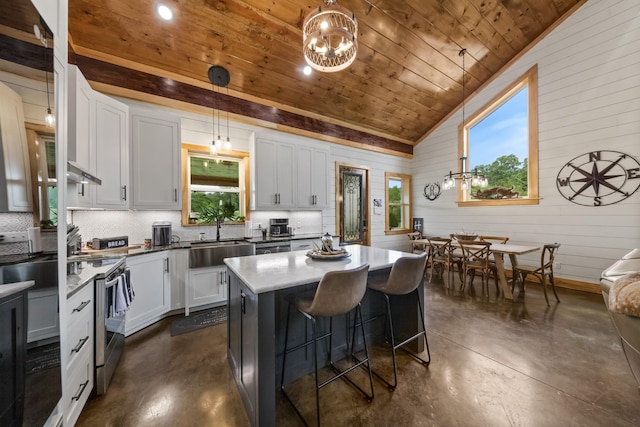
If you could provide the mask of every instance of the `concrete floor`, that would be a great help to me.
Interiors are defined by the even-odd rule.
[[[321,390],[322,423],[330,426],[640,426],[640,393],[631,373],[600,295],[559,289],[561,302],[546,306],[541,288],[532,285],[512,303],[494,295],[495,287],[491,284],[489,297],[480,297],[480,285],[475,284],[475,293],[451,291],[444,282],[434,279],[434,283],[425,285],[425,312],[432,362],[426,369],[401,352],[399,358],[399,386],[394,392],[388,391],[381,382],[374,380],[376,397],[370,404],[344,382],[337,381]],[[174,337],[170,337],[169,326],[172,318],[168,318],[128,338],[124,353],[107,393],[88,402],[78,422],[80,426],[247,426],[248,422],[226,359],[226,323]],[[292,393],[309,422],[314,422],[314,394],[310,375],[289,386]],[[278,427],[302,425],[289,405],[279,397],[277,408]],[[374,368],[389,374],[390,358],[382,348],[376,348],[372,357]],[[352,374],[357,381],[367,378],[358,370]]]

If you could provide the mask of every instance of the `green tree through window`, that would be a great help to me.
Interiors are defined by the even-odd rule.
[[[485,174],[488,181],[488,187],[483,189],[473,186],[467,191],[461,190],[459,194],[462,205],[500,204],[538,204],[538,196],[537,85],[537,67],[534,66],[513,83],[485,105],[475,112],[459,129],[459,156],[468,158],[468,170]]]

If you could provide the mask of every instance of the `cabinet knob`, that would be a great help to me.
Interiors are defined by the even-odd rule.
[[[122,200],[125,201],[127,200],[127,186],[125,185],[121,188],[123,188],[123,196]]]

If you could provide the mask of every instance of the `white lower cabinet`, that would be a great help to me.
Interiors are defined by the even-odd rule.
[[[186,300],[186,315],[190,307],[202,306],[226,301],[227,295],[227,270],[226,266],[209,267],[194,269],[189,269],[187,273]]]
[[[67,339],[63,348],[62,361],[66,363],[66,380],[63,392],[64,425],[74,425],[91,393],[94,385],[94,350],[95,346],[94,323],[94,289],[93,281],[68,300],[66,305],[67,315]]]
[[[135,296],[126,315],[125,337],[150,325],[163,318],[170,309],[170,299],[169,258],[168,251],[127,257],[127,266],[130,270],[131,281]]]
[[[28,292],[28,304],[29,308],[28,317],[28,328],[27,341],[28,343],[53,337],[59,335],[58,288],[47,288]]]
[[[185,291],[186,273],[188,268],[189,258],[189,249],[172,249],[169,256],[170,270],[171,294],[171,310],[183,309],[185,306]]]

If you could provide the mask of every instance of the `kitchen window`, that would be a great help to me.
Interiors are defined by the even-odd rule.
[[[487,188],[473,187],[466,191],[459,190],[459,206],[495,205],[521,205],[538,204],[538,131],[537,66],[534,66],[479,110],[459,127],[459,157],[467,156],[468,160],[468,170],[476,169],[480,173],[485,173],[489,184]]]
[[[385,175],[385,204],[386,208],[385,223],[385,234],[395,234],[408,233],[410,226],[411,202],[411,175],[392,173],[387,172]]]
[[[183,192],[183,204],[182,221],[183,225],[215,224],[218,217],[222,218],[224,222],[243,222],[246,216],[248,203],[247,185],[248,179],[248,154],[244,153],[234,152],[227,155],[213,155],[198,146],[187,146],[183,144],[183,181],[188,191]]]

